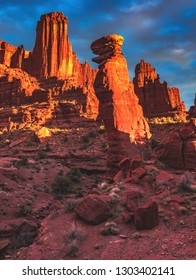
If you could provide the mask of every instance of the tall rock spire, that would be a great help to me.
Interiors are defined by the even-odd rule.
[[[72,75],[73,71],[73,58],[72,47],[68,39],[68,32],[67,28],[68,24],[68,18],[64,16],[62,12],[53,12],[41,16],[40,20],[37,25],[36,32],[36,41],[35,46],[33,50],[32,57],[32,65],[31,72],[33,76],[43,77],[47,78],[48,77],[55,76],[61,78],[67,78]]]

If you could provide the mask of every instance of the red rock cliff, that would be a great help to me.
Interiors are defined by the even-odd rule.
[[[8,43],[1,40],[0,41],[0,64],[3,64],[9,67],[16,68],[22,68],[23,66],[23,61],[25,52],[23,47],[22,45],[18,47],[13,46]]]
[[[151,117],[167,115],[170,112],[176,111],[180,113],[187,111],[184,102],[180,98],[180,94],[178,88],[174,87],[173,88],[169,88],[166,82],[161,83],[159,76],[156,72],[156,69],[152,67],[150,63],[141,60],[139,64],[136,65],[135,70],[135,76],[133,80],[135,92],[139,98],[139,102],[143,109],[144,115],[148,117]]]
[[[109,150],[108,165],[113,166],[125,156],[131,157],[136,152],[137,140],[143,138],[150,137],[149,127],[143,116],[142,108],[138,103],[138,99],[134,92],[133,84],[130,80],[126,61],[122,53],[121,48],[124,38],[116,34],[112,34],[101,38],[92,43],[91,48],[94,54],[98,54],[98,57],[93,58],[93,61],[99,64],[99,70],[95,79],[94,86],[96,95],[98,98],[100,103],[99,110],[100,116],[103,120],[107,131],[109,146]],[[130,142],[135,144],[131,146]]]

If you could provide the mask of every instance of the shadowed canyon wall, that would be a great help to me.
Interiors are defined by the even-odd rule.
[[[169,88],[166,82],[161,83],[159,75],[156,73],[156,69],[152,67],[150,63],[141,60],[139,64],[136,65],[135,70],[135,76],[133,80],[135,92],[139,98],[139,102],[143,109],[144,114],[146,117],[167,116],[169,112],[173,112],[182,113],[186,111],[185,103],[180,100],[180,94],[178,88],[174,87],[173,88]]]

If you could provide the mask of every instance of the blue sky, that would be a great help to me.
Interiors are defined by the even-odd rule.
[[[160,75],[162,83],[165,79],[170,87],[176,86],[180,89],[181,97],[185,102],[188,108],[193,104],[194,94],[196,90],[196,1],[194,0],[85,0],[21,0],[17,1],[13,0],[4,1],[0,0],[0,39],[4,40],[14,45],[24,44],[25,49],[33,49],[35,38],[35,30],[37,22],[42,14],[54,11],[62,11],[69,19],[69,39],[81,62],[89,61],[94,68],[98,66],[91,62],[93,55],[90,49],[90,44],[96,39],[104,35],[115,33],[124,36],[123,52],[127,60],[131,79],[133,78],[135,65],[142,59],[149,62],[155,67]]]

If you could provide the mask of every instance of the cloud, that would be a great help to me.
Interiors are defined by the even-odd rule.
[[[144,11],[155,7],[159,5],[161,1],[159,0],[149,0],[147,1],[142,1],[144,2],[139,1],[135,1],[131,3],[128,7],[122,9],[122,11],[126,12],[127,13],[139,13]]]

